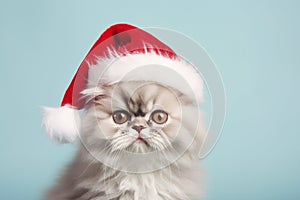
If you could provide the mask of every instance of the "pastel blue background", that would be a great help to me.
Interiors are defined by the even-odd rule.
[[[0,85],[1,89],[0,146],[0,199],[21,200],[31,200],[40,199],[43,191],[53,182],[75,151],[75,145],[57,145],[49,140],[40,126],[41,118],[40,105],[58,106],[63,94],[78,66],[101,32],[113,23],[126,22],[142,27],[163,27],[173,29],[188,35],[204,46],[217,65],[223,77],[227,95],[227,117],[222,136],[213,152],[203,161],[206,171],[207,193],[206,200],[230,200],[234,199],[251,200],[300,200],[300,122],[299,118],[300,110],[299,102],[300,70],[300,5],[299,1],[280,1],[262,0],[240,1],[179,1],[165,2],[156,0],[148,1],[108,1],[104,3],[94,0],[88,1],[60,0],[42,1],[34,0],[20,1],[1,1],[0,10]]]

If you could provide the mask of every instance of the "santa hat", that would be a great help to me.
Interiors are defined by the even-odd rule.
[[[43,119],[42,123],[45,128],[48,135],[53,139],[59,142],[72,142],[76,140],[80,126],[80,121],[79,110],[84,108],[86,101],[82,93],[86,89],[96,87],[100,85],[109,85],[117,83],[121,81],[151,81],[172,87],[184,93],[190,88],[198,102],[202,101],[203,91],[203,82],[200,75],[191,64],[180,57],[169,47],[150,34],[136,27],[125,24],[116,24],[107,29],[100,37],[93,46],[79,67],[62,100],[61,107],[57,108],[53,108],[45,107]],[[187,85],[181,84],[176,77],[168,76],[167,71],[164,72],[156,70],[155,74],[151,73],[155,70],[155,66],[162,66],[173,71],[186,80]],[[133,76],[125,76],[135,69],[136,71]]]

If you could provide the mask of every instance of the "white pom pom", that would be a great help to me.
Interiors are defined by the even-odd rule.
[[[73,108],[69,105],[68,105],[63,106],[58,108],[55,108],[43,107],[44,111],[43,119],[42,121],[42,125],[46,130],[46,131],[50,138],[60,143],[66,143],[73,142],[77,139],[79,130],[80,128],[80,118],[78,110],[77,110]]]

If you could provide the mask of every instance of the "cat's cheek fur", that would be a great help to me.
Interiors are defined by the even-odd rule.
[[[180,121],[171,119],[170,122],[171,120],[171,122],[167,124],[167,125],[162,128],[162,131],[170,138],[168,139],[173,139],[171,140],[175,139],[180,129]]]
[[[100,121],[99,119],[98,123],[99,129],[102,135],[103,134],[105,137],[110,138],[114,136],[112,135],[114,135],[119,131],[119,127],[116,125],[112,126],[112,119],[108,118]]]

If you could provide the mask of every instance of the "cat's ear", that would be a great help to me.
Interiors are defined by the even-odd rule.
[[[81,93],[82,94],[84,99],[85,99],[86,104],[93,103],[97,103],[101,102],[101,100],[108,96],[108,89],[104,86],[96,86],[98,87],[94,87],[83,90]]]
[[[197,100],[192,98],[191,97],[179,92],[178,91],[177,97],[181,104],[186,105],[197,105]]]

